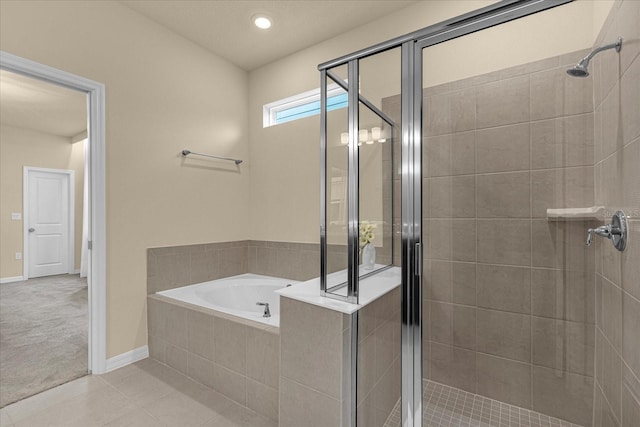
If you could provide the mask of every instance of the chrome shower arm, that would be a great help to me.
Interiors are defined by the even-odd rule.
[[[584,58],[579,63],[588,62],[598,53],[602,51],[615,48],[617,52],[620,52],[622,43],[622,38],[618,37],[616,41],[617,42],[612,43],[599,47],[595,49]]]

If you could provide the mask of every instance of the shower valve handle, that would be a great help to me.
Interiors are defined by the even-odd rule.
[[[588,233],[586,245],[588,246],[592,245],[593,235],[596,234],[611,240],[612,234],[616,234],[612,227],[611,223],[606,225],[601,226],[594,229],[592,228],[588,229]],[[619,229],[617,233],[619,235]]]
[[[620,251],[624,251],[626,246],[627,234],[627,218],[623,211],[618,211],[613,215],[611,223],[595,228],[589,228],[586,244],[590,246],[593,240],[593,235],[595,234],[610,240],[615,248]]]

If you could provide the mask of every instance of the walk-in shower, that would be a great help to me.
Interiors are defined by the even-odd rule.
[[[567,74],[574,77],[588,77],[589,75],[588,67],[589,63],[594,56],[600,52],[606,50],[610,49],[614,49],[618,52],[620,52],[622,45],[622,38],[618,36],[616,42],[599,47],[595,49],[574,66],[574,67],[567,69]]]
[[[636,72],[640,60],[633,53],[617,62],[606,55],[594,56],[605,49],[621,49],[622,38],[606,46],[601,40],[615,29],[630,41],[626,22],[609,20],[591,50],[594,39],[561,47],[552,42],[568,31],[569,1],[506,1],[321,64],[322,194],[321,245],[324,281],[328,284],[333,267],[347,268],[340,298],[357,304],[360,288],[358,243],[360,223],[371,219],[363,213],[363,186],[373,179],[361,173],[369,160],[358,136],[373,126],[397,126],[390,139],[391,150],[382,161],[382,182],[390,181],[395,191],[383,192],[380,200],[394,207],[379,222],[393,233],[393,266],[402,268],[401,311],[379,308],[383,320],[371,323],[365,311],[353,317],[351,347],[350,426],[416,427],[505,425],[512,427],[542,425],[597,427],[608,423],[620,427],[624,411],[640,411],[635,395],[640,365],[621,353],[619,321],[612,327],[607,316],[620,316],[619,303],[624,273],[620,266],[629,255],[616,255],[599,238],[590,249],[585,244],[586,233],[609,219],[592,213],[632,209],[636,200],[626,194],[639,184],[630,159],[624,176],[615,169],[623,167],[622,151],[637,161],[638,130],[628,122],[638,115]],[[348,94],[348,113],[327,110],[327,88],[338,85]],[[636,16],[640,3],[616,2],[611,12]],[[609,129],[620,121],[605,121],[620,104],[627,109],[620,114],[622,129]],[[546,20],[546,13],[563,17],[544,29],[536,25]],[[627,268],[628,287],[637,283],[638,275]],[[394,363],[393,345],[401,346],[401,364]],[[401,316],[401,327],[393,330],[393,312]],[[620,175],[625,191],[608,182]],[[392,295],[384,304],[395,304]],[[339,202],[340,216],[333,208]]]

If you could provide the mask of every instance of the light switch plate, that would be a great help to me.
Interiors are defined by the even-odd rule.
[[[22,258],[22,253],[20,252],[16,252],[15,255],[15,259],[17,260],[21,260]]]
[[[14,220],[21,220],[22,218],[22,217],[21,213],[11,213],[11,219]]]

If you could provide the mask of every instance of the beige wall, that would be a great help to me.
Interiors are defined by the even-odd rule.
[[[11,213],[23,213],[23,166],[71,170],[75,171],[75,270],[80,268],[82,224],[82,214],[84,162],[83,143],[72,144],[70,138],[68,138],[10,126],[0,125],[0,225],[2,236],[0,240],[0,278],[23,276],[23,261],[15,259],[15,252],[23,252],[23,221],[11,221]]]
[[[312,117],[267,128],[262,128],[262,106],[267,103],[319,87],[318,64],[371,45],[491,4],[492,1],[430,1],[418,3],[388,16],[250,72],[249,77],[250,155],[252,162],[251,199],[251,237],[258,240],[319,242],[319,117]],[[575,2],[480,33],[431,48],[426,56],[430,64],[425,77],[425,87],[448,81],[456,80],[590,47],[612,4],[611,0],[601,1],[580,0]],[[378,70],[384,81],[363,75],[361,82],[366,96],[375,103],[386,97],[399,93],[399,63],[390,57],[399,58],[398,52],[393,52],[380,59],[366,59],[366,70]],[[473,61],[473,67],[464,66],[469,61]],[[567,23],[571,23],[571,32],[567,28]]]
[[[182,159],[178,152],[184,148],[220,155],[247,159],[247,74],[236,67],[115,2],[35,1],[31,2],[1,2],[0,7],[0,48],[5,51],[106,84],[107,265],[107,356],[111,357],[147,344],[146,305],[146,248],[191,243],[242,240],[247,239],[249,161],[237,168],[231,164]]]

